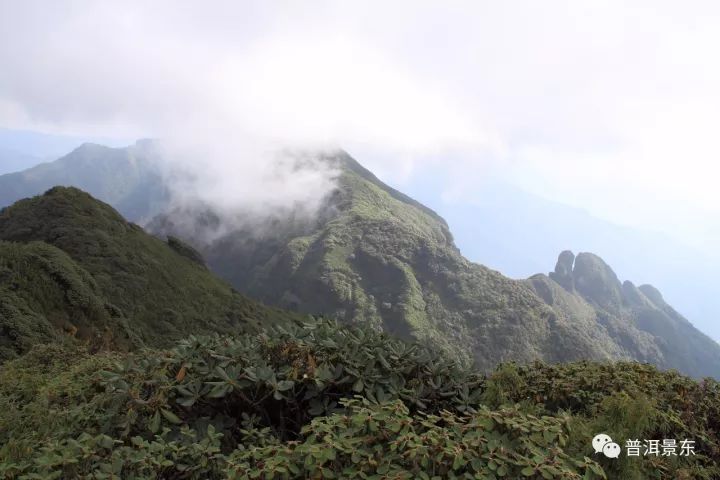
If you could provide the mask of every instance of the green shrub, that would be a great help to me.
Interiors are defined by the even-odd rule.
[[[277,442],[237,449],[228,458],[229,478],[394,478],[398,479],[431,478],[555,478],[576,479],[606,478],[601,467],[589,458],[573,459],[562,450],[568,439],[567,427],[562,419],[527,415],[512,407],[494,411],[483,408],[471,415],[459,415],[446,411],[433,415],[420,414],[411,416],[408,407],[400,401],[376,405],[363,398],[343,401],[345,412],[315,419],[303,429],[300,441],[283,444]]]
[[[195,426],[210,419],[219,431],[224,432],[226,442],[232,442],[237,436],[238,421],[243,416],[254,426],[269,427],[279,439],[293,439],[312,418],[338,411],[340,399],[359,394],[373,401],[402,400],[415,410],[435,412],[446,407],[469,412],[478,403],[483,377],[466,370],[451,360],[418,345],[405,343],[369,329],[340,327],[333,322],[322,321],[301,326],[276,326],[261,334],[230,337],[191,338],[179,343],[178,347],[161,355],[144,355],[133,357],[120,368],[104,373],[104,381],[113,397],[128,408],[119,414],[118,429],[129,434],[158,431],[164,425],[179,423]]]
[[[504,365],[487,378],[423,346],[405,343],[368,328],[346,328],[324,320],[303,325],[270,327],[263,333],[236,336],[192,337],[165,351],[91,354],[74,344],[38,346],[18,359],[6,363],[0,373],[0,478],[19,479],[53,478],[192,479],[251,478],[538,478],[720,479],[718,437],[719,391],[717,381],[698,381],[636,363],[600,364],[595,363]],[[696,455],[692,457],[649,457],[609,459],[594,454],[589,440],[602,431],[623,445],[626,438],[688,438],[696,441]]]

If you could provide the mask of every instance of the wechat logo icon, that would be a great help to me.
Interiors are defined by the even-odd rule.
[[[608,458],[619,458],[621,451],[620,445],[612,441],[611,437],[605,434],[597,434],[592,440],[592,445],[596,454],[598,453],[602,453]]]

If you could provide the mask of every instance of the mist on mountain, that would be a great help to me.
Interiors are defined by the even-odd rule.
[[[336,189],[326,198],[313,221],[303,221],[289,212],[257,230],[251,224],[228,224],[208,206],[195,211],[165,211],[146,225],[149,230],[162,238],[171,235],[184,239],[200,251],[211,269],[241,291],[264,302],[297,311],[327,315],[346,323],[360,323],[433,345],[455,357],[487,369],[504,359],[562,361],[578,359],[633,359],[697,375],[717,375],[716,366],[720,361],[720,347],[667,305],[653,289],[638,290],[630,283],[622,284],[615,273],[599,257],[586,253],[573,257],[566,270],[577,271],[577,279],[567,283],[553,273],[549,278],[536,275],[529,280],[512,280],[484,266],[467,261],[458,250],[446,221],[431,209],[387,185],[343,151],[318,156],[339,172]],[[206,230],[220,233],[209,240]]]
[[[210,242],[234,230],[244,229],[261,238],[269,226],[278,222],[301,223],[312,222],[327,197],[335,188],[338,172],[332,164],[322,160],[323,152],[286,149],[256,141],[244,143],[239,139],[223,141],[214,145],[204,142],[154,141],[157,152],[157,164],[163,185],[167,190],[167,202],[161,214],[171,212],[173,219],[181,229],[195,232],[193,239]]]

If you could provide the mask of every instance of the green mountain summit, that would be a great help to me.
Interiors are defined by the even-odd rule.
[[[155,235],[175,235],[196,246],[208,261],[209,267],[244,293],[268,303],[299,311],[330,315],[348,323],[366,323],[401,336],[427,342],[487,370],[503,360],[525,362],[538,359],[553,362],[582,359],[603,360],[633,359],[679,370],[695,376],[720,375],[720,347],[654,295],[644,293],[652,288],[621,284],[612,270],[598,257],[585,252],[577,256],[563,251],[554,273],[517,281],[464,258],[454,243],[446,222],[430,209],[383,183],[343,151],[325,155],[325,160],[338,169],[337,186],[313,222],[275,222],[258,233],[244,225],[210,241],[197,236],[197,228],[188,229],[186,218],[193,212],[171,212],[158,217],[147,226]],[[198,216],[207,220],[207,210]]]
[[[31,195],[40,186],[72,182],[73,171],[83,170],[77,181],[137,221],[159,208],[164,209],[145,228],[162,240],[152,238],[109,207],[74,189],[52,189],[45,196],[23,201],[5,210],[0,217],[0,240],[4,240],[4,272],[17,272],[18,265],[35,265],[32,271],[38,280],[47,278],[48,264],[61,269],[78,295],[57,294],[57,299],[82,298],[83,302],[57,315],[39,309],[35,292],[22,303],[14,291],[11,317],[29,320],[6,322],[14,332],[28,330],[2,342],[12,351],[23,351],[20,338],[31,339],[64,329],[88,336],[90,323],[98,345],[108,341],[124,348],[182,336],[182,332],[207,331],[226,330],[245,314],[234,304],[251,305],[210,274],[215,273],[245,295],[276,307],[335,318],[344,323],[364,324],[428,344],[488,371],[501,361],[639,360],[697,376],[720,376],[720,347],[669,306],[653,287],[621,283],[610,267],[594,254],[562,252],[554,272],[517,281],[462,257],[444,220],[432,210],[387,185],[342,150],[319,155],[337,174],[335,187],[314,217],[291,211],[260,220],[243,218],[241,211],[232,222],[206,204],[165,207],[168,193],[154,164],[152,142],[141,142],[124,150],[88,144],[55,162],[0,179]],[[28,262],[9,263],[8,258],[29,258]],[[126,327],[129,318],[141,328]]]
[[[461,257],[443,220],[430,210],[385,185],[343,153],[327,157],[340,171],[337,186],[315,218],[298,215],[266,220],[259,230],[243,222],[219,236],[201,236],[203,224],[213,229],[223,219],[205,205],[194,211],[168,211],[149,226],[167,241],[150,235],[108,205],[75,188],[57,187],[0,211],[0,464],[2,478],[289,478],[395,476],[402,478],[442,477],[523,478],[652,478],[717,478],[720,473],[717,434],[720,388],[714,379],[698,381],[636,362],[652,362],[665,369],[677,368],[696,376],[717,375],[719,347],[668,306],[654,287],[621,283],[610,267],[594,254],[562,252],[552,273],[516,281]],[[593,455],[590,440],[599,430],[615,438],[695,438],[696,455],[613,460]],[[338,321],[305,318],[252,301],[212,274],[213,269],[245,292],[279,306],[336,317]],[[489,375],[467,364],[472,360],[483,370],[497,369]],[[415,341],[406,342],[380,330]]]
[[[140,227],[127,221],[111,207],[74,188],[56,187],[40,196],[20,201],[0,213],[0,360],[24,352],[34,344],[57,340],[66,334],[86,341],[98,348],[129,349],[145,346],[164,346],[192,333],[237,332],[249,324],[273,320],[279,313],[248,299],[211,274],[198,260],[191,248],[176,239],[166,243],[145,233]]]

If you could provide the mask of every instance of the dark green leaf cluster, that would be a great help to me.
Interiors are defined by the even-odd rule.
[[[605,478],[604,472],[598,464],[587,458],[574,459],[562,451],[569,437],[567,427],[561,418],[530,416],[513,407],[492,411],[482,407],[472,414],[460,415],[445,410],[436,415],[418,414],[412,416],[406,405],[400,401],[376,405],[364,398],[342,401],[345,413],[318,418],[302,430],[301,441],[283,444],[273,442],[257,447],[237,449],[228,459],[229,478],[389,478],[397,479],[464,478],[492,479],[497,478],[553,478],[580,479]]]
[[[698,382],[673,372],[661,372],[647,365],[593,363],[504,365],[487,378],[421,345],[405,343],[370,329],[341,327],[329,321],[315,321],[297,326],[276,326],[258,334],[188,338],[170,350],[120,354],[90,354],[76,347],[40,346],[17,360],[6,363],[0,377],[0,475],[6,478],[167,478],[180,479],[245,478],[667,478],[718,479],[718,384],[710,380]],[[600,431],[616,438],[688,438],[697,441],[697,455],[691,458],[621,458],[613,461],[594,455],[589,440]]]
[[[538,362],[521,366],[511,364],[502,366],[487,382],[483,398],[487,404],[493,406],[518,403],[530,404],[544,412],[563,412],[576,418],[575,444],[581,444],[598,432],[606,433],[615,439],[691,439],[697,443],[691,467],[679,460],[663,459],[658,466],[625,459],[609,466],[618,467],[618,463],[629,470],[647,467],[636,478],[667,478],[656,475],[660,471],[684,471],[701,466],[702,474],[697,473],[697,478],[717,478],[720,472],[720,383],[712,379],[695,380],[673,371],[660,371],[651,365],[632,362],[609,363],[581,362],[552,365]]]
[[[483,376],[460,367],[456,362],[417,344],[408,344],[367,328],[341,328],[333,321],[320,321],[297,326],[275,326],[260,334],[235,337],[188,338],[171,351],[159,356],[141,356],[128,362],[121,368],[104,373],[103,380],[110,394],[130,406],[117,427],[126,433],[139,433],[146,428],[155,434],[163,425],[188,424],[200,429],[209,419],[228,441],[237,440],[243,427],[249,425],[271,428],[274,436],[292,440],[313,417],[337,412],[341,399],[359,395],[379,403],[400,399],[414,410],[435,412],[448,407],[460,412],[473,411],[482,391]]]

